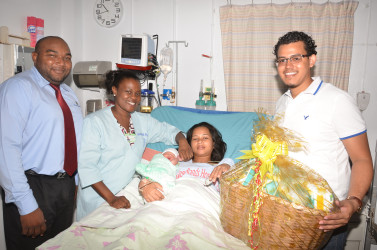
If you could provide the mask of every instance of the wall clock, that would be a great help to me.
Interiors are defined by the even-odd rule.
[[[102,26],[105,27],[112,27],[118,24],[120,21],[122,17],[123,13],[123,7],[121,1],[122,0],[95,0],[94,13],[94,17],[97,23]]]

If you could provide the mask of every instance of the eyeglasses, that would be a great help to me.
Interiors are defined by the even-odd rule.
[[[307,55],[295,54],[297,55],[293,55],[288,58],[279,58],[275,60],[276,65],[278,66],[287,65],[285,64],[289,61],[288,60],[293,64],[297,64],[301,62],[303,57],[308,57],[311,55]]]

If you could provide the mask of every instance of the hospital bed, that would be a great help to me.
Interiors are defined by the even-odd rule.
[[[41,245],[38,249],[171,249],[249,249],[245,243],[224,232],[219,219],[220,209],[220,196],[214,189],[204,186],[201,180],[193,179],[178,179],[174,192],[170,193],[164,200],[145,204],[138,192],[138,184],[139,180],[136,178],[118,194],[124,194],[131,202],[131,209],[115,209],[104,203],[92,213],[78,222],[74,222],[72,226],[55,237]],[[200,110],[178,107],[165,106],[156,108],[151,114],[156,119],[170,123],[185,132],[194,124],[204,121],[212,124],[221,132],[228,147],[225,157],[229,157],[235,159],[243,154],[239,151],[250,149],[251,143],[250,139],[252,131],[253,122],[259,118],[255,112],[233,112]],[[142,161],[148,161],[155,152],[161,151],[170,146],[159,143],[149,144]]]

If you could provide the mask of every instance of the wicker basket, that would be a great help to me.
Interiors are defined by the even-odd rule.
[[[264,249],[320,249],[325,245],[331,236],[332,231],[326,232],[322,230],[318,229],[318,222],[327,214],[323,211],[309,208],[293,204],[283,199],[264,193],[263,194],[263,203],[260,212],[260,231],[255,233],[254,234],[254,241],[259,243],[259,248]]]
[[[318,249],[324,246],[331,236],[332,232],[326,232],[318,229],[318,222],[327,214],[324,211],[305,207],[291,203],[283,199],[264,193],[263,192],[262,197],[263,202],[260,209],[259,218],[260,224],[259,231],[255,232],[253,238],[254,245],[258,244],[258,248],[263,249]],[[248,169],[247,165],[253,164],[253,159],[240,161],[236,166],[235,170],[230,171],[222,176],[221,181],[221,205],[222,209],[220,219],[224,230],[235,237],[240,239],[250,246],[249,242],[251,238],[248,234],[248,224],[253,196],[252,185],[244,186],[233,177],[244,173]]]
[[[234,176],[245,176],[249,170],[250,165],[254,163],[254,159],[250,159],[248,160],[243,160],[238,162],[233,170],[229,171],[221,176],[220,186],[221,188],[220,192],[221,196],[221,212],[220,217],[221,223],[225,231],[235,237],[240,239],[246,243],[250,240],[250,236],[248,236],[248,221],[252,200],[252,185],[245,186],[239,183],[239,178],[235,179]]]

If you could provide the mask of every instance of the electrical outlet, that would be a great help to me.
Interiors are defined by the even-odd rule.
[[[357,94],[357,104],[360,110],[362,111],[366,110],[367,107],[369,103],[370,97],[370,93],[367,93],[363,91],[358,93]]]

